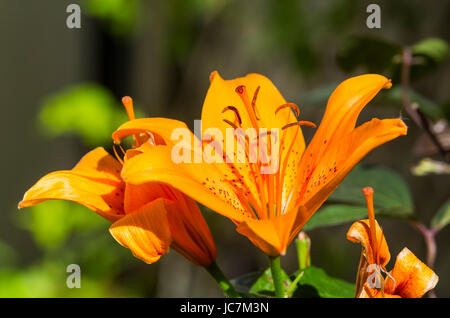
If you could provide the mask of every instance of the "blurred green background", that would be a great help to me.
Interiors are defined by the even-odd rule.
[[[90,148],[101,145],[111,150],[111,133],[126,118],[120,102],[122,95],[134,97],[139,116],[164,116],[186,121],[191,128],[194,120],[200,118],[202,102],[208,88],[210,72],[216,70],[225,78],[232,78],[255,72],[269,76],[288,101],[299,103],[303,119],[318,123],[324,111],[327,98],[338,83],[351,76],[369,72],[377,72],[393,79],[393,89],[382,93],[361,113],[360,122],[376,117],[404,117],[409,129],[408,134],[372,152],[362,163],[396,171],[394,182],[388,177],[379,179],[375,191],[375,204],[378,191],[394,195],[393,209],[381,209],[379,222],[383,226],[393,258],[387,268],[392,268],[395,256],[405,245],[424,261],[427,256],[423,239],[404,217],[416,218],[428,226],[436,213],[450,197],[449,167],[429,139],[402,110],[400,86],[401,48],[406,45],[413,47],[413,66],[411,70],[411,102],[416,102],[443,144],[449,145],[448,120],[450,116],[450,64],[447,44],[450,40],[450,1],[387,1],[322,0],[314,1],[288,0],[279,1],[187,0],[150,1],[128,0],[42,1],[2,0],[0,6],[1,71],[0,86],[2,103],[1,129],[3,154],[1,158],[2,179],[0,191],[0,297],[206,297],[223,296],[205,270],[192,265],[173,251],[154,264],[147,265],[136,259],[108,234],[108,222],[85,208],[69,202],[50,202],[18,211],[17,205],[26,190],[42,176],[51,171],[71,168]],[[323,223],[333,223],[323,209],[322,220],[316,218],[307,231],[312,241],[312,263],[335,277],[354,283],[361,248],[345,240],[345,234],[351,222],[325,227]],[[205,209],[205,215],[218,246],[218,263],[230,278],[268,267],[267,258],[245,238],[236,233],[230,221]],[[438,248],[435,269],[440,278],[436,291],[437,297],[450,297],[450,229],[442,229],[436,237]],[[358,184],[365,185],[365,177],[357,174],[345,186],[358,188],[351,193],[342,188],[334,200],[354,205],[363,200]],[[66,288],[66,266],[73,263],[81,265],[82,289]],[[366,28],[366,8],[369,3],[378,3],[381,8],[381,29]],[[78,2],[82,13],[81,29],[67,29],[66,6]],[[295,250],[292,245],[281,262],[288,273],[297,269]],[[448,206],[441,209],[441,215],[447,217]],[[432,158],[421,165],[417,167],[423,158]],[[311,137],[310,130],[304,133],[308,141]],[[334,209],[330,203],[325,208]]]

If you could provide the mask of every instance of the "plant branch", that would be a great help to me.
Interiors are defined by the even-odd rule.
[[[402,57],[401,83],[402,101],[403,106],[406,111],[411,118],[416,124],[420,128],[427,134],[445,160],[448,160],[448,152],[440,142],[438,138],[432,130],[430,126],[429,122],[425,115],[421,112],[419,108],[410,103],[409,97],[410,77],[410,72],[412,60],[412,53],[410,47],[404,47]]]
[[[435,236],[436,232],[434,229],[429,229],[423,224],[417,221],[413,221],[411,222],[414,228],[422,235],[424,239],[426,244],[427,252],[426,262],[428,266],[432,269],[434,268],[435,258],[436,258],[437,248],[435,240]]]
[[[417,221],[410,221],[411,225],[422,235],[425,241],[427,253],[426,258],[426,263],[429,268],[433,269],[434,267],[437,251],[437,245],[435,240],[435,236],[438,230],[428,228],[423,224]],[[429,298],[435,298],[436,296],[433,290],[428,293]]]

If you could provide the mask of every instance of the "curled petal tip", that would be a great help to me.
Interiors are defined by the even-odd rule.
[[[386,83],[383,88],[388,89],[392,87],[392,83],[391,79],[388,79]]]
[[[218,72],[217,71],[212,71],[214,72],[211,72],[209,79],[211,84],[216,74],[218,74]]]

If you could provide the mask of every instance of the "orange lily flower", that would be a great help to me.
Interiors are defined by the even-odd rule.
[[[117,160],[102,148],[98,147],[86,154],[72,170],[58,171],[47,174],[25,193],[23,200],[18,204],[19,208],[31,206],[49,200],[67,200],[76,202],[85,206],[113,223],[110,228],[110,233],[120,244],[130,249],[135,256],[147,263],[156,262],[160,257],[168,252],[170,246],[194,264],[207,267],[214,262],[216,255],[216,248],[208,226],[195,202],[179,191],[165,184],[157,183],[149,183],[137,186],[125,182],[120,175],[123,163],[121,158],[117,156]],[[165,140],[149,135],[138,135],[134,136],[134,148],[127,151],[124,156],[125,162],[144,153],[159,144],[165,144]],[[134,119],[134,114],[131,98],[125,97],[123,101],[130,119]]]
[[[361,110],[380,90],[391,86],[390,80],[382,76],[373,74],[354,77],[341,83],[330,97],[324,117],[313,139],[306,149],[301,126],[316,127],[313,123],[298,120],[299,108],[294,104],[287,102],[268,78],[258,74],[250,74],[244,77],[231,80],[223,80],[216,71],[210,75],[210,86],[202,109],[202,135],[210,143],[201,142],[191,133],[193,142],[185,146],[191,157],[199,156],[196,144],[205,150],[222,150],[223,162],[173,162],[172,154],[180,149],[168,145],[155,147],[141,156],[130,159],[124,166],[122,176],[127,182],[137,185],[155,181],[171,185],[206,206],[232,220],[237,226],[237,231],[246,236],[267,255],[274,256],[285,253],[287,247],[308,220],[356,164],[369,152],[376,147],[406,133],[408,127],[399,119],[373,119],[355,128],[356,121]],[[259,131],[267,129],[254,138],[246,134],[242,142],[248,146],[254,139],[264,140],[268,146],[270,138],[279,140],[279,146],[278,157],[279,168],[269,174],[260,172],[268,163],[259,158],[254,162],[248,160],[253,154],[244,146],[246,162],[235,162],[239,151],[234,151],[234,141],[238,139],[239,131],[247,131],[248,127]],[[159,124],[160,118],[149,118],[130,121],[122,125],[112,136],[116,143],[128,135],[149,131],[155,135],[168,137],[175,128],[186,127],[182,122],[174,121],[169,125],[163,127]],[[211,130],[219,130],[222,136],[227,136],[227,131],[230,127],[234,129],[234,140],[231,148],[215,134],[215,138],[211,137]],[[277,129],[278,135],[268,133],[269,129]]]
[[[435,287],[438,281],[438,276],[426,265],[422,262],[406,247],[398,254],[393,270],[388,273],[385,267],[390,259],[389,249],[382,230],[378,223],[375,219],[373,205],[373,188],[367,187],[362,190],[367,200],[369,215],[369,219],[354,222],[347,233],[347,239],[362,245],[362,252],[358,272],[356,284],[356,298],[420,298],[427,292]],[[382,273],[386,273],[386,278],[383,279]]]

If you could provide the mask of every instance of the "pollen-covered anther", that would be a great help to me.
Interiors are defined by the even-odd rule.
[[[272,137],[273,136],[277,138],[278,138],[278,134],[276,132],[270,131],[265,131],[261,133],[254,138],[255,141],[259,141],[259,139],[264,137],[268,136]]]
[[[231,126],[232,128],[237,129],[238,129],[238,126],[229,120],[225,119],[223,119],[223,121]]]
[[[296,121],[298,122],[291,123],[286,125],[282,127],[282,131],[283,130],[290,127],[295,126],[306,126],[314,128],[318,127],[313,122],[307,121]]]
[[[222,111],[222,113],[225,113],[227,111],[233,111],[234,115],[235,113],[235,118],[241,126],[242,122],[241,117],[239,113],[239,112],[236,107],[232,106],[229,106],[225,107]]]
[[[240,85],[238,86],[237,86],[235,90],[237,94],[238,93],[240,95],[246,94],[246,86],[244,85]]]
[[[282,109],[287,108],[291,108],[295,113],[297,119],[300,115],[300,110],[298,106],[294,103],[286,103],[281,105],[275,110],[275,114],[276,114]]]
[[[253,97],[252,102],[251,104],[257,120],[260,120],[260,117],[256,107],[256,101],[259,93],[260,87],[261,86],[258,86],[255,91]]]

